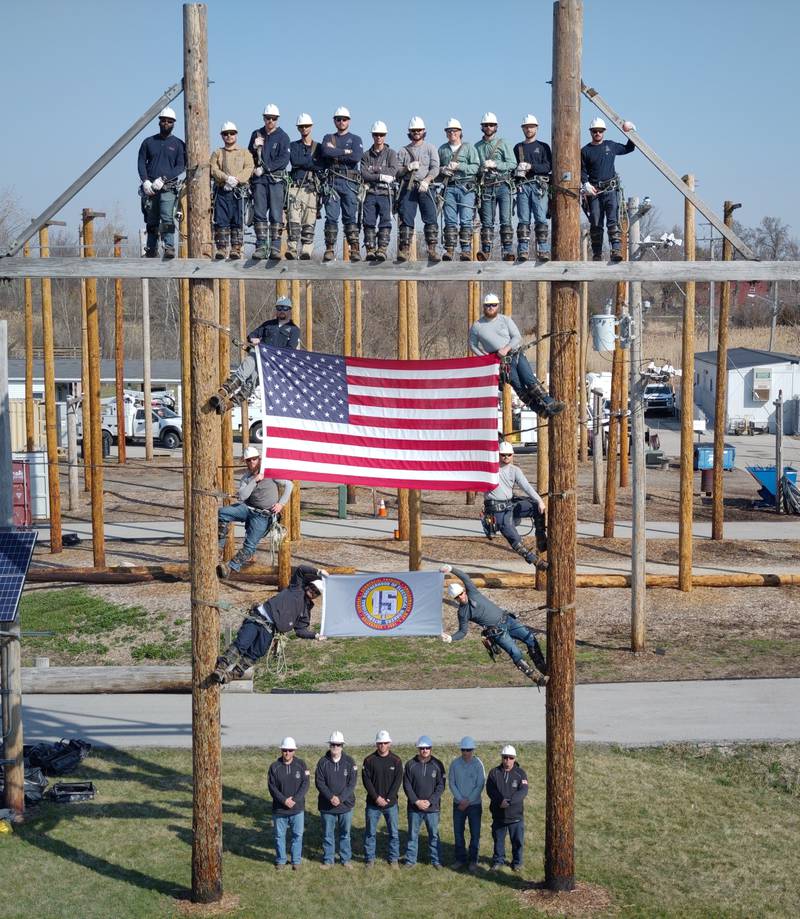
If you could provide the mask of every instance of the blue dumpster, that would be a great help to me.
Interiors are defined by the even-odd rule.
[[[759,489],[759,494],[764,502],[768,505],[775,506],[777,488],[776,477],[776,466],[771,466],[750,466],[746,467],[748,472],[753,476],[761,487]],[[792,484],[796,484],[797,480],[797,469],[790,466],[785,466],[783,470],[783,474]]]
[[[714,447],[713,443],[699,443],[694,446],[694,457],[693,466],[694,470],[708,470],[713,469],[713,465]],[[735,462],[735,447],[728,444],[723,444],[723,470],[733,470]]]

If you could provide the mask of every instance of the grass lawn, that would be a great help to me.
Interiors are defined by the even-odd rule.
[[[800,744],[716,748],[686,746],[636,750],[583,747],[578,748],[576,834],[578,878],[608,888],[613,909],[601,915],[655,917],[799,916],[800,912]],[[99,751],[88,758],[75,778],[93,779],[99,789],[96,801],[70,805],[44,804],[30,811],[27,822],[10,835],[0,835],[0,883],[3,919],[32,916],[113,919],[178,916],[177,898],[187,897],[190,883],[191,819],[190,752],[177,750]],[[437,871],[422,863],[410,872],[393,872],[382,864],[367,875],[359,859],[354,872],[319,870],[321,847],[315,794],[309,793],[303,871],[278,873],[273,869],[269,809],[265,793],[265,775],[270,756],[250,749],[224,753],[224,891],[241,896],[236,916],[255,917],[279,914],[290,919],[358,917],[516,917],[537,915],[521,903],[520,892],[542,876],[544,751],[541,746],[517,744],[519,759],[532,782],[526,810],[526,869],[523,877],[486,871],[491,839],[485,810],[479,874],[473,876]],[[445,865],[453,861],[450,799],[446,792],[441,832]],[[354,823],[354,851],[360,857],[363,826],[363,790],[359,788]],[[312,769],[322,750],[301,750]],[[450,747],[434,750],[447,764],[457,752]],[[493,765],[497,750],[478,751],[487,765]],[[359,762],[367,750],[350,749]],[[421,863],[428,858],[424,841],[420,848]],[[405,820],[401,803],[401,846]],[[412,750],[397,748],[404,760]]]

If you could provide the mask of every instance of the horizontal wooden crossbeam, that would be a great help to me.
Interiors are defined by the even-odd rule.
[[[800,261],[642,261],[611,263],[588,262],[510,263],[501,262],[439,263],[411,262],[400,265],[339,262],[269,262],[249,260],[233,262],[198,259],[177,259],[45,258],[0,258],[0,280],[19,278],[168,278],[262,280],[353,280],[390,282],[404,280],[447,282],[481,281],[486,282],[519,281],[533,282],[628,281],[656,282],[715,281],[783,281],[800,279]]]

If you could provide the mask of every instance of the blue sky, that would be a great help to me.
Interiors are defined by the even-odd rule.
[[[230,117],[245,135],[260,123],[265,102],[278,103],[284,129],[295,139],[294,120],[301,110],[313,114],[317,139],[332,127],[331,113],[340,104],[353,112],[353,130],[368,139],[369,125],[377,117],[389,123],[391,146],[402,145],[409,116],[419,114],[427,121],[430,141],[443,142],[443,123],[452,115],[464,122],[466,140],[477,140],[481,115],[487,108],[497,113],[502,135],[516,142],[522,116],[532,111],[540,120],[540,138],[549,141],[552,5],[549,0],[507,1],[498,7],[482,2],[376,4],[307,2],[280,5],[246,0],[212,0],[208,5],[212,144],[217,144],[219,123]],[[670,4],[647,0],[585,0],[583,75],[620,114],[633,120],[642,136],[678,173],[695,172],[700,196],[720,212],[725,197],[744,203],[736,218],[751,226],[767,214],[781,217],[800,237],[799,194],[794,164],[800,150],[796,68],[800,7],[796,0],[675,0]],[[180,80],[182,63],[182,4],[168,0],[140,0],[136,3],[40,1],[36,4],[6,4],[3,19],[6,42],[0,64],[5,142],[0,148],[0,189],[13,189],[27,214],[35,215],[63,190],[170,85]],[[136,164],[139,137],[59,215],[75,228],[81,206],[118,214],[132,230],[139,224]],[[682,221],[682,199],[638,153],[617,161],[627,194],[650,195],[665,225]],[[583,137],[596,109],[584,100]],[[183,137],[183,102],[179,96],[177,133]],[[607,136],[623,139],[613,126]]]

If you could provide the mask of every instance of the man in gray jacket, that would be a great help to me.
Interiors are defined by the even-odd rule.
[[[438,216],[434,192],[432,186],[440,171],[440,162],[437,148],[425,140],[426,134],[425,124],[421,117],[415,116],[409,121],[408,136],[411,142],[398,151],[399,167],[396,177],[401,181],[398,196],[399,227],[398,262],[406,262],[410,256],[410,246],[414,231],[417,209],[422,217],[429,261],[438,261],[437,245],[438,235]]]
[[[527,549],[524,545],[516,526],[523,517],[534,519],[537,551],[544,553],[547,549],[544,501],[530,484],[521,469],[513,464],[514,450],[510,442],[504,441],[499,446],[500,468],[498,485],[485,495],[482,521],[485,533],[491,538],[497,530],[502,533],[513,549],[530,564],[535,564],[539,570],[548,570],[547,562],[538,558],[536,552]],[[526,494],[525,498],[515,497],[513,493],[516,485]]]
[[[398,167],[397,153],[389,147],[385,141],[388,130],[384,121],[375,121],[371,129],[373,144],[364,154],[361,161],[361,175],[366,191],[362,212],[364,243],[367,261],[385,262],[390,239],[392,220],[392,190]]]
[[[515,615],[499,607],[480,592],[465,571],[444,563],[439,570],[446,575],[451,573],[461,580],[463,584],[451,583],[448,588],[449,599],[457,604],[459,628],[453,635],[442,633],[441,638],[446,643],[462,640],[468,632],[469,623],[473,622],[482,627],[482,636],[487,647],[499,647],[509,655],[516,667],[539,686],[546,685],[548,679],[545,659],[537,640],[532,630],[517,620]],[[538,672],[527,665],[515,641],[523,641]]]
[[[247,469],[240,480],[237,495],[237,503],[218,508],[218,544],[221,552],[227,539],[229,525],[233,522],[240,522],[245,524],[245,538],[244,543],[227,565],[222,560],[217,568],[218,575],[223,579],[232,571],[238,572],[244,564],[252,558],[261,539],[272,529],[288,499],[293,487],[291,481],[266,478],[260,469],[261,453],[259,449],[251,446],[246,449],[243,456]]]
[[[507,381],[525,404],[538,414],[546,418],[559,414],[565,407],[564,403],[553,398],[534,374],[521,348],[522,339],[519,329],[511,317],[499,314],[499,297],[491,292],[483,298],[483,315],[471,326],[469,334],[469,347],[475,355],[496,354],[501,361],[501,384]]]

